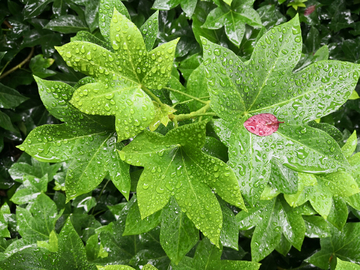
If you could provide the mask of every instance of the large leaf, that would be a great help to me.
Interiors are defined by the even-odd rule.
[[[69,166],[67,171],[65,188],[67,192],[67,200],[73,199],[77,196],[88,192],[92,190],[101,182],[108,172],[115,186],[128,198],[129,194],[130,186],[129,166],[120,159],[117,151],[122,145],[116,143],[116,136],[112,130],[112,126],[108,124],[108,119],[97,116],[90,116],[83,113],[78,110],[69,103],[74,88],[64,83],[47,81],[36,78],[39,88],[41,98],[51,114],[65,122],[64,124],[56,125],[44,125],[32,130],[24,142],[19,148],[41,161],[54,162],[69,161]]]
[[[183,126],[170,131],[164,136],[155,133],[145,132],[136,137],[129,145],[124,147],[120,154],[123,160],[132,165],[145,167],[137,186],[138,203],[142,219],[163,208],[173,195],[180,207],[201,231],[217,245],[222,225],[222,218],[220,206],[211,188],[226,201],[241,208],[245,208],[235,176],[231,170],[223,161],[207,155],[200,150],[205,142],[205,122],[200,122],[195,124]]]
[[[232,52],[203,38],[204,56],[204,66],[206,70],[212,109],[223,119],[216,122],[221,140],[226,143],[229,148],[229,164],[237,174],[240,185],[244,185],[244,195],[248,202],[252,204],[257,201],[268,180],[270,173],[270,162],[272,158],[277,158],[281,163],[294,170],[302,172],[319,173],[329,173],[349,166],[338,145],[334,139],[324,132],[304,125],[308,121],[321,117],[335,110],[346,101],[359,77],[356,65],[350,63],[334,61],[320,61],[309,66],[296,73],[292,71],[300,58],[301,54],[301,35],[298,18],[296,17],[287,23],[275,27],[260,38],[249,61],[244,62]],[[279,130],[269,136],[260,137],[247,131],[243,124],[249,117],[263,113],[271,113],[286,124],[280,124]]]
[[[150,92],[147,88],[160,89],[165,86],[170,76],[177,40],[164,44],[149,52],[147,50],[141,32],[130,20],[115,10],[111,21],[109,37],[113,52],[93,43],[78,41],[71,42],[57,49],[69,66],[95,78],[96,82],[83,85],[74,92],[71,103],[84,113],[94,115],[116,115],[115,125],[119,141],[135,136],[151,123],[155,115],[153,104],[150,98],[145,92]]]

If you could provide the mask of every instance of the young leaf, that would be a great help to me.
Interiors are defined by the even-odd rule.
[[[155,1],[152,7],[154,9],[165,10],[169,10],[174,8],[180,4],[182,9],[185,13],[187,17],[191,18],[193,14],[197,4],[198,0],[188,0],[184,1],[178,0],[155,0]]]
[[[166,84],[170,77],[177,39],[162,45],[148,53],[141,33],[137,27],[123,15],[115,10],[111,21],[109,38],[114,52],[108,50],[95,44],[79,41],[71,42],[57,49],[69,66],[95,78],[97,82],[84,85],[78,88],[74,93],[71,103],[81,111],[93,115],[116,115],[115,125],[119,141],[135,136],[148,126],[152,121],[155,113],[152,101],[144,91],[148,92],[147,88],[160,89]]]
[[[205,141],[205,122],[200,122],[195,124],[183,126],[170,131],[164,136],[155,133],[145,132],[136,137],[133,141],[120,152],[121,158],[128,163],[137,166],[144,166],[145,168],[139,180],[137,188],[138,203],[142,219],[163,208],[173,195],[181,208],[200,230],[216,244],[218,244],[222,222],[221,210],[217,200],[211,189],[226,201],[241,208],[245,208],[235,176],[229,167],[222,161],[205,154],[200,150]]]
[[[9,238],[11,237],[10,233],[8,229],[8,219],[10,215],[11,217],[10,210],[10,209],[7,203],[5,203],[1,206],[0,213],[0,237],[5,237]]]
[[[32,205],[26,209],[18,206],[16,212],[17,226],[18,224],[18,231],[23,238],[25,240],[29,243],[35,243],[38,241],[48,240],[51,232],[55,227],[55,223],[62,213],[61,210],[59,214],[55,204],[49,197],[44,194],[40,194],[36,199]]]
[[[207,269],[211,270],[216,269],[223,269],[234,270],[238,269],[255,270],[259,269],[260,264],[255,262],[232,260],[221,260],[221,256],[222,250],[211,244],[209,240],[205,238],[199,244],[196,249],[195,253],[194,258],[186,257],[177,265],[172,264],[172,268],[175,270],[189,269],[190,270]]]
[[[310,257],[306,261],[314,265],[323,269],[329,269],[329,263],[331,258],[337,257],[345,261],[349,261],[360,264],[360,245],[359,241],[360,237],[360,223],[347,223],[340,232],[335,227],[331,231],[331,237],[325,238],[320,239],[321,250]]]
[[[208,15],[205,22],[202,27],[210,29],[218,29],[225,26],[225,31],[230,41],[239,47],[245,32],[245,25],[247,24],[254,27],[262,27],[262,23],[259,15],[252,7],[254,1],[252,0],[248,1],[234,0],[231,5],[223,3],[223,2],[219,0],[220,6],[211,11]]]
[[[240,222],[240,229],[245,230],[249,229],[252,227],[256,226],[251,242],[252,260],[259,261],[264,258],[274,250],[279,245],[282,235],[296,248],[300,251],[305,234],[305,224],[300,212],[293,209],[283,200],[282,201],[279,197],[270,201],[263,201],[257,204],[254,208],[250,208],[248,213],[241,211],[236,217],[237,221]]]

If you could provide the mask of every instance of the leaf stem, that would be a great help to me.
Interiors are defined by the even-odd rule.
[[[107,181],[100,192],[96,200],[96,202],[98,202],[107,185],[111,180],[107,180]],[[93,215],[94,214],[95,206],[94,206],[92,210],[91,215]]]
[[[210,101],[207,101],[205,106],[194,112],[192,112],[188,114],[184,114],[174,115],[169,118],[175,123],[175,126],[179,120],[180,121],[181,121],[201,116],[216,116],[216,113],[212,112],[206,112],[210,107]]]
[[[158,103],[161,105],[163,104],[159,98],[154,94],[153,94],[151,90],[150,90],[145,86],[143,84],[141,88],[150,96]]]
[[[165,89],[181,94],[190,98],[204,104],[207,104],[207,101],[204,101],[196,97],[186,93],[172,88],[166,87],[165,88]]]
[[[0,78],[1,79],[18,69],[20,69],[24,64],[30,60],[34,52],[34,47],[32,47],[31,50],[30,54],[19,64],[14,67],[1,75]]]

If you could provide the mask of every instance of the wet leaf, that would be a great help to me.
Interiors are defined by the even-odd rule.
[[[241,208],[245,208],[235,176],[228,166],[220,160],[202,153],[200,149],[205,141],[205,121],[196,124],[188,125],[169,131],[165,137],[155,133],[145,132],[140,135],[120,152],[121,158],[128,163],[137,166],[144,166],[145,168],[139,180],[137,188],[138,203],[142,219],[163,208],[168,202],[171,196],[174,196],[178,204],[197,227],[217,245],[222,225],[222,217],[220,207],[215,195],[211,192],[211,188],[224,200]]]
[[[109,38],[114,52],[108,50],[95,44],[78,41],[71,42],[61,47],[56,48],[66,61],[68,65],[81,72],[96,78],[96,83],[85,84],[76,90],[70,102],[81,111],[91,115],[116,115],[115,125],[118,137],[120,141],[134,136],[147,127],[152,121],[155,115],[152,101],[146,93],[147,88],[160,89],[166,84],[169,78],[172,66],[177,39],[160,46],[148,53],[141,33],[135,25],[123,15],[115,10],[110,26]]]
[[[179,5],[181,5],[182,10],[184,11],[187,17],[191,18],[193,14],[197,4],[198,0],[188,0],[184,1],[178,0],[155,0],[155,1],[152,7],[154,9],[165,10],[169,10]]]
[[[36,78],[38,83],[41,97],[45,105],[52,115],[67,123],[56,125],[43,125],[33,130],[28,136],[20,148],[41,161],[52,162],[69,161],[69,166],[66,177],[66,183],[67,201],[92,190],[101,182],[108,172],[115,186],[128,198],[130,187],[130,183],[129,167],[126,163],[122,162],[118,154],[117,149],[123,146],[116,143],[116,136],[109,126],[107,119],[97,116],[89,116],[79,111],[68,102],[75,89],[64,83],[47,81]]]
[[[205,238],[199,244],[196,249],[195,255],[193,258],[185,257],[178,265],[172,264],[172,268],[175,270],[190,269],[188,270],[207,269],[205,270],[226,269],[233,270],[237,269],[252,270],[256,270],[260,268],[260,264],[254,262],[234,260],[220,260],[221,256],[222,250],[211,244],[209,240]]]
[[[156,227],[160,222],[161,211],[159,211],[143,219],[141,219],[140,213],[137,201],[136,196],[133,196],[131,200],[133,203],[130,208],[126,219],[125,230],[123,234],[124,236],[129,235],[135,235],[147,232]]]
[[[251,241],[251,252],[253,261],[260,261],[272,252],[279,244],[283,235],[289,243],[300,251],[305,234],[305,224],[300,212],[296,209],[291,208],[286,202],[278,197],[269,201],[261,201],[254,207],[249,209],[248,213],[242,211],[236,216],[236,220],[240,223],[240,230],[247,230],[255,226],[256,226]]]
[[[237,1],[232,1],[231,6],[220,1],[219,2],[220,6],[212,10],[208,15],[205,22],[202,26],[203,28],[214,29],[218,29],[224,26],[226,34],[230,41],[239,47],[245,32],[245,25],[247,24],[254,27],[262,27],[261,19],[259,15],[252,7],[253,1],[243,1],[235,0]]]
[[[279,127],[279,124],[285,122],[279,122],[277,118],[274,115],[270,114],[265,113],[261,114],[255,115],[251,117],[244,122],[244,127],[250,132],[256,135],[261,136],[268,136],[277,131]]]
[[[162,217],[160,236],[160,242],[162,247],[170,259],[174,264],[178,264],[181,260],[198,241],[199,239],[199,232],[191,221],[184,212],[181,211],[181,209],[175,199],[171,197],[169,203],[162,211]]]
[[[78,16],[72,15],[63,15],[49,21],[49,23],[45,25],[44,29],[55,31],[62,33],[68,34],[69,33],[75,33],[79,31],[86,31],[89,29],[88,28],[84,23]]]
[[[348,164],[337,143],[327,134],[321,131],[303,126],[306,122],[323,116],[335,110],[346,101],[359,77],[356,66],[350,63],[334,61],[319,61],[296,73],[291,72],[301,56],[301,36],[298,18],[296,17],[289,22],[275,27],[262,36],[256,45],[250,60],[244,63],[230,50],[202,39],[204,51],[204,64],[206,71],[212,108],[222,119],[217,122],[218,127],[217,132],[226,136],[218,135],[229,148],[229,163],[237,175],[240,185],[244,186],[243,193],[248,202],[253,205],[259,198],[269,178],[270,172],[270,160],[275,157],[286,166],[297,171],[315,173],[328,173],[333,172],[340,168],[346,168]],[[276,132],[269,136],[261,137],[249,133],[244,127],[244,122],[252,116],[270,112],[282,123]]]
[[[22,208],[18,206],[16,210],[16,215],[18,230],[23,239],[29,243],[36,243],[36,241],[41,241],[48,240],[51,232],[55,227],[55,223],[61,215],[62,211],[61,210],[59,214],[55,204],[49,197],[44,194],[40,194],[36,199],[33,204],[26,208]]]
[[[323,269],[329,269],[329,264],[330,258],[336,257],[341,259],[345,261],[349,261],[360,264],[360,245],[359,241],[360,231],[360,223],[347,223],[340,232],[335,227],[331,231],[331,237],[323,238],[320,239],[321,250],[310,257],[306,261],[314,265]]]

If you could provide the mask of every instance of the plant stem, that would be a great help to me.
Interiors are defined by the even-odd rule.
[[[171,88],[165,87],[165,89],[181,94],[190,98],[204,104],[207,104],[207,101],[204,101],[196,97],[191,95],[175,89]]]
[[[212,112],[206,112],[210,107],[210,101],[208,101],[205,106],[194,112],[192,112],[188,114],[181,114],[172,116],[172,118],[170,118],[175,124],[176,125],[178,121],[181,121],[193,118],[200,116],[216,116],[216,113]]]
[[[159,98],[154,94],[153,94],[151,90],[150,90],[145,86],[143,84],[141,88],[150,96],[158,103],[161,105],[163,104]]]
[[[98,202],[101,196],[107,185],[110,181],[111,180],[108,180],[103,187],[98,196],[96,200],[96,202]],[[93,216],[95,208],[95,207],[94,206],[91,213]]]
[[[31,50],[30,54],[19,64],[14,67],[6,72],[0,76],[0,80],[1,79],[18,69],[20,69],[24,64],[30,60],[34,52],[34,47],[32,47]]]

